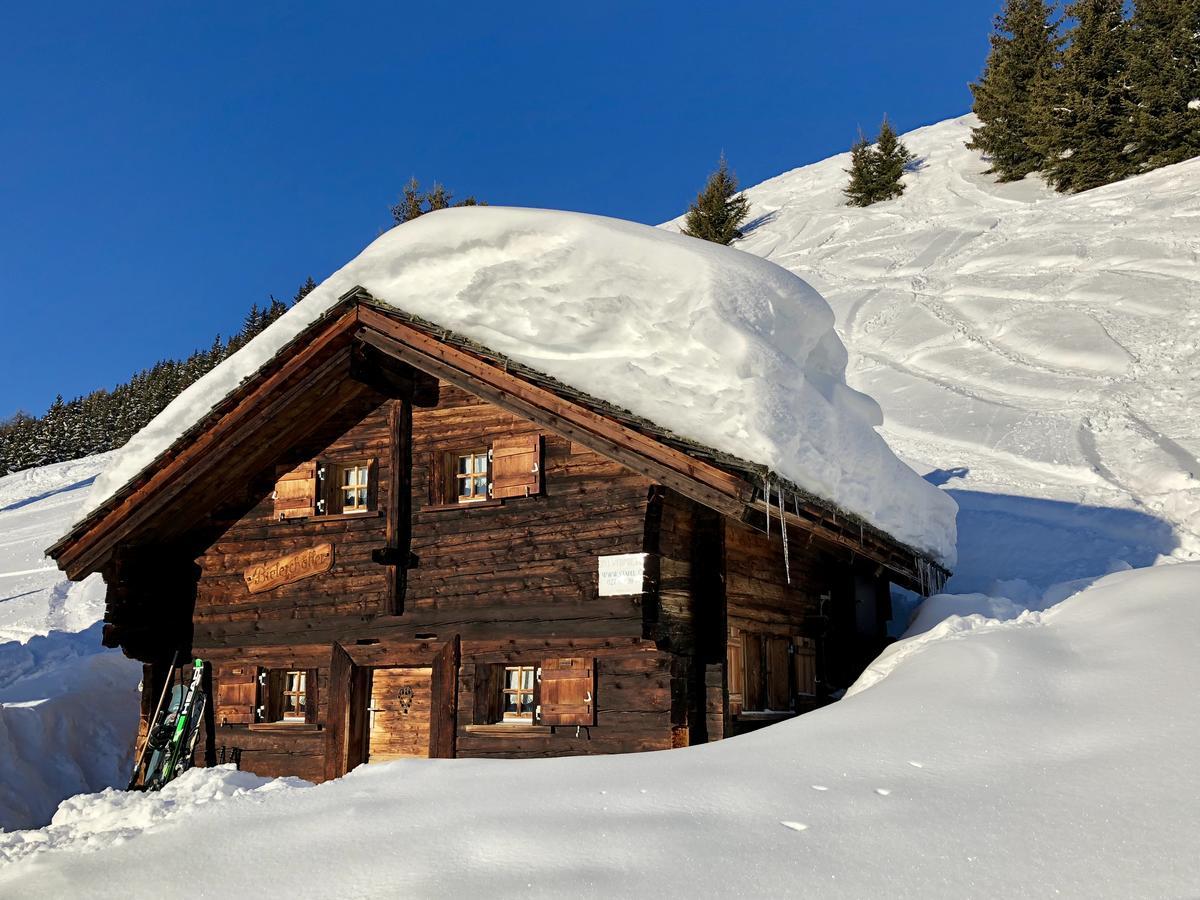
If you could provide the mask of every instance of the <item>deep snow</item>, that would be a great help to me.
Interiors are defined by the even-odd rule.
[[[191,386],[127,444],[97,481],[85,510],[92,509],[132,478],[289,340],[356,286],[365,287],[378,299],[474,339],[489,348],[684,436],[768,468],[953,568],[955,504],[898,460],[875,430],[880,414],[873,400],[845,386],[846,349],[834,331],[832,311],[814,290],[786,270],[735,250],[617,219],[559,211],[473,207],[438,211],[389,230],[241,350]]]
[[[778,263],[802,277],[825,297],[836,313],[838,330],[850,352],[848,382],[876,399],[884,411],[883,435],[901,456],[921,467],[958,501],[959,564],[949,590],[1035,594],[1051,583],[1169,557],[1191,559],[1200,555],[1200,302],[1200,158],[1076,196],[1057,195],[1037,178],[996,185],[979,155],[965,148],[974,117],[964,116],[910,132],[902,137],[918,158],[901,199],[857,210],[843,205],[847,153],[788,172],[748,189],[753,220],[738,247]]]
[[[104,603],[104,584],[98,575],[77,584],[68,583],[41,550],[72,518],[97,473],[107,464],[112,454],[101,455],[0,477],[0,829],[44,825],[62,799],[82,791],[94,791],[127,780],[131,764],[130,736],[136,727],[141,666],[99,645]]]
[[[316,787],[269,782],[231,771],[194,771],[160,795],[104,794],[73,798],[43,831],[0,836],[0,894],[25,898],[221,896],[355,897],[522,896],[1103,897],[1186,897],[1200,893],[1200,771],[1194,749],[1200,738],[1199,680],[1200,563],[1116,573],[1048,610],[1005,622],[979,616],[952,619],[894,647],[873,684],[831,707],[744,737],[695,748],[611,757],[519,761],[417,760],[363,767],[340,781]]]
[[[1196,763],[1200,566],[1188,564],[1120,572],[1090,586],[1105,571],[1191,557],[1196,551],[1197,360],[1200,268],[1199,160],[1073,198],[1053,196],[1035,181],[993,186],[979,159],[961,148],[969,116],[904,136],[924,160],[902,201],[856,211],[838,205],[844,158],[799,169],[750,190],[762,219],[742,244],[796,269],[829,297],[850,351],[850,380],[882,401],[887,439],[960,502],[960,565],[950,587],[969,593],[933,597],[920,608],[906,638],[878,658],[842,703],[756,734],[705,747],[620,758],[504,762],[412,761],[362,769],[336,784],[311,788],[229,772],[193,772],[159,796],[85,795],[65,803],[50,828],[0,835],[0,896],[173,896],[144,864],[165,857],[182,866],[174,895],[425,896],[455,894],[690,895],[1183,897],[1200,895],[1200,767]],[[0,656],[32,633],[87,627],[101,597],[85,584],[67,592],[38,549],[71,520],[88,475],[65,466],[0,480],[0,588],[38,591],[0,605]],[[61,696],[66,666],[41,683],[48,697]],[[133,691],[135,666],[114,695]],[[84,648],[85,633],[60,645]]]

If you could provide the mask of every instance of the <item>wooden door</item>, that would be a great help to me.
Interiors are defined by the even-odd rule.
[[[431,705],[431,681],[432,669],[428,667],[390,667],[372,669],[369,711],[369,728],[367,761],[373,763],[396,759],[429,756]]]

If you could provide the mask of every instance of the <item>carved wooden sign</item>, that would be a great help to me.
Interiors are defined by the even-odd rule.
[[[324,543],[302,551],[284,556],[272,561],[251,566],[244,571],[243,576],[250,593],[259,593],[327,571],[332,567],[333,555],[332,543]]]

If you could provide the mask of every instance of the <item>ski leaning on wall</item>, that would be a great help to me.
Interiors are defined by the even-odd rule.
[[[138,755],[128,789],[159,790],[168,782],[191,767],[194,750],[207,701],[202,685],[204,662],[198,658],[192,662],[190,683],[183,680],[187,669],[172,665],[156,710],[148,728],[145,741]],[[175,684],[177,672],[180,680]]]

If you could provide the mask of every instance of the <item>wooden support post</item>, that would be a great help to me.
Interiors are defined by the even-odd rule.
[[[429,758],[454,758],[456,754],[457,714],[457,696],[458,674],[461,656],[461,638],[457,634],[446,643],[434,658],[432,671],[430,739]]]
[[[386,615],[399,615],[403,614],[408,572],[410,564],[412,521],[412,404],[407,400],[393,400],[388,411],[390,486],[387,500],[386,519],[386,554],[391,570],[389,574]]]

